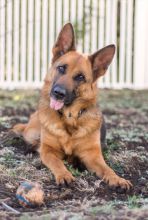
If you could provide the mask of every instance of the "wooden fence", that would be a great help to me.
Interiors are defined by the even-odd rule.
[[[75,28],[77,40],[78,49],[83,52],[88,53],[92,53],[106,45],[114,43],[117,49],[114,60],[107,74],[99,83],[101,87],[116,88],[148,88],[148,4],[148,0],[0,0],[0,88],[6,88],[10,89],[17,88],[37,88],[41,87],[45,75],[50,64],[52,47],[56,37],[61,28],[64,23],[71,21]]]

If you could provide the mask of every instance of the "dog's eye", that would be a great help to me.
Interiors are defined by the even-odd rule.
[[[85,76],[84,75],[80,73],[81,74],[76,75],[74,78],[74,80],[79,82],[84,81],[85,81]]]
[[[58,66],[57,69],[60,74],[64,74],[67,66],[65,65],[60,65],[62,66]]]

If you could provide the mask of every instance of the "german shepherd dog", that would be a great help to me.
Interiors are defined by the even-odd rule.
[[[118,187],[129,190],[132,185],[129,181],[116,175],[114,171],[107,165],[103,157],[101,149],[101,131],[103,124],[103,119],[102,114],[97,104],[97,80],[99,77],[104,75],[113,58],[115,51],[115,45],[109,45],[89,56],[76,51],[75,44],[74,30],[71,24],[67,23],[62,29],[53,48],[52,53],[53,51],[52,65],[44,80],[44,85],[41,92],[41,96],[38,109],[31,117],[28,124],[19,124],[13,127],[14,132],[23,136],[26,141],[34,146],[37,145],[39,146],[38,150],[42,161],[53,173],[57,184],[69,183],[75,180],[71,173],[67,169],[62,160],[67,156],[78,157],[88,170],[93,172],[111,187]]]

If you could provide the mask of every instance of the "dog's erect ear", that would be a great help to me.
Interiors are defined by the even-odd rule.
[[[75,50],[75,39],[73,27],[71,23],[66,23],[68,24],[65,24],[60,33],[57,39],[52,51],[53,53],[53,57],[52,62],[53,62],[58,58],[64,54],[72,50]]]
[[[114,56],[115,52],[115,45],[110,45],[106,47],[104,47],[104,48],[89,56],[89,59],[91,63],[92,67],[94,81],[101,76],[104,75]]]

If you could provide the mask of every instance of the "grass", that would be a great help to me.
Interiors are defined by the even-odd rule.
[[[139,202],[140,196],[132,195],[134,196],[128,196],[128,198],[127,205],[129,209],[141,208],[140,207],[140,203]]]
[[[68,165],[68,169],[72,174],[73,176],[77,177],[82,175],[82,172],[78,171],[80,170],[76,168],[77,169],[73,168],[73,166],[72,165]]]
[[[103,152],[106,161],[119,175],[127,178],[133,183],[134,187],[132,191],[126,193],[110,190],[107,185],[102,182],[93,174],[87,171],[82,172],[71,165],[66,164],[69,170],[76,178],[76,182],[69,186],[64,186],[60,187],[56,186],[53,176],[49,170],[43,166],[38,155],[33,153],[26,153],[27,144],[21,139],[15,138],[8,136],[8,129],[18,122],[26,122],[30,114],[35,110],[38,103],[39,91],[0,91],[0,174],[1,178],[0,183],[0,201],[6,201],[7,204],[21,212],[19,216],[11,214],[0,205],[0,219],[21,220],[68,219],[74,220],[85,219],[118,219],[120,215],[122,220],[129,219],[134,219],[138,218],[143,220],[148,219],[148,174],[147,167],[148,149],[147,147],[148,135],[147,131],[148,127],[148,108],[147,91],[117,90],[101,90],[99,99],[100,106],[104,114],[107,127],[107,147]],[[15,193],[20,182],[25,180],[38,182],[42,185],[45,192],[45,204],[41,207],[35,209],[23,208],[19,205],[15,197]]]

